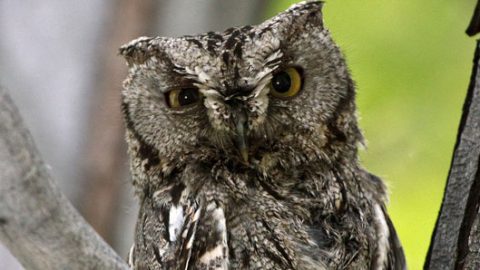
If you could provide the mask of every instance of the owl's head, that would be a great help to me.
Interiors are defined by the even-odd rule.
[[[361,135],[356,124],[354,97],[354,86],[340,52],[323,25],[321,9],[323,4],[317,0],[294,5],[286,11],[259,25],[231,28],[222,33],[210,32],[206,34],[176,38],[146,37],[139,38],[123,46],[119,51],[128,61],[129,73],[123,93],[123,103],[130,146],[140,157],[152,159],[152,151],[160,163],[169,164],[211,160],[265,169],[273,164],[293,166],[315,160],[329,162],[341,156],[354,157]]]

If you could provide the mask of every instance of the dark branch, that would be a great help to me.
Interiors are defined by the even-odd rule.
[[[474,11],[474,15],[473,15],[470,23],[466,31],[466,32],[469,36],[473,36],[480,32],[480,1],[478,1]]]
[[[463,109],[462,117],[460,122],[455,149],[439,216],[437,220],[430,247],[425,264],[425,269],[480,269],[480,231],[478,226],[480,217],[479,213],[480,197],[480,69],[480,42],[477,42],[473,68],[469,87]],[[473,19],[467,31],[470,36],[480,32],[480,6],[477,5]]]

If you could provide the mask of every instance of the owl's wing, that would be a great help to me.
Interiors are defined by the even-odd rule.
[[[371,270],[381,269],[390,270],[406,270],[407,267],[403,249],[392,222],[386,210],[384,203],[386,200],[386,188],[382,180],[378,177],[365,171],[366,179],[371,181],[366,182],[373,193],[383,195],[377,200],[381,201],[373,205],[375,217],[375,225],[377,229],[377,251],[373,254]]]
[[[175,259],[178,269],[187,269],[189,268],[192,252],[193,242],[195,238],[197,231],[198,223],[200,216],[201,212],[201,208],[199,204],[194,201],[190,201],[192,202],[184,207],[186,209],[184,217],[181,218],[181,223],[178,224],[178,230],[182,232],[178,234],[176,253],[176,259]],[[177,231],[177,228],[173,229],[174,224],[170,224],[168,228]],[[182,213],[183,216],[183,210]]]
[[[228,254],[226,220],[222,207],[213,202],[204,203],[204,200],[186,196],[178,200],[169,200],[169,195],[162,192],[159,196],[163,202],[155,207],[149,207],[154,204],[148,202],[144,205],[143,212],[154,211],[154,214],[147,215],[147,219],[136,226],[140,229],[140,235],[137,239],[129,254],[129,264],[135,269],[155,269],[176,270],[195,269],[224,270],[228,269]],[[136,257],[135,248],[148,248],[140,254],[148,254],[141,258]],[[149,221],[148,217],[155,217]]]
[[[389,232],[389,249],[387,257],[388,261],[386,267],[387,270],[406,270],[407,268],[406,262],[403,250],[395,229],[387,213],[386,212],[384,207],[382,207],[383,214],[385,217]]]
[[[224,270],[228,269],[228,252],[226,221],[223,209],[215,202],[209,202],[204,208],[202,204],[195,201],[185,207],[184,217],[182,220],[182,229],[177,238],[177,247],[175,252],[176,256],[175,263],[178,267],[174,269],[193,269]],[[199,222],[200,218],[203,221]]]
[[[178,201],[171,198],[172,187],[168,187],[153,195],[156,199],[146,198],[142,201],[139,220],[137,223],[135,242],[129,253],[128,259],[130,266],[134,269],[153,269],[180,270],[188,269],[191,263],[192,247],[200,215],[201,206],[195,199],[191,198]]]

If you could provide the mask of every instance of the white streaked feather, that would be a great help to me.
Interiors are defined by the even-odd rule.
[[[377,258],[376,265],[380,266],[380,267],[384,268],[387,262],[388,258],[387,254],[389,249],[389,234],[390,234],[388,225],[386,221],[386,218],[380,205],[376,204],[374,206],[376,224],[377,228],[377,238],[378,236],[377,242],[378,246],[377,247]]]
[[[211,265],[211,261],[217,262],[220,257],[222,261],[222,263],[216,267],[211,269],[219,270],[228,269],[228,257],[226,253],[228,253],[227,236],[227,232],[226,221],[223,209],[219,207],[217,207],[216,203],[210,203],[207,207],[206,211],[211,211],[211,215],[216,225],[213,229],[217,231],[220,235],[221,239],[219,244],[212,248],[206,251],[200,256],[199,260],[202,264],[207,265]]]
[[[134,266],[134,260],[133,262],[134,254],[134,250],[135,244],[133,244],[129,251],[128,256],[128,264],[132,269]]]
[[[272,62],[283,57],[283,52],[280,50],[276,50],[275,52],[271,54],[266,58],[264,62],[267,63]],[[276,43],[271,47],[278,48],[280,44],[277,38],[276,40],[272,40]]]
[[[203,70],[201,67],[195,67],[195,73],[196,73],[198,77],[198,81],[204,84],[210,84],[208,83],[212,80],[210,76],[205,72]]]
[[[266,73],[263,78],[258,81],[254,90],[252,93],[253,97],[256,98],[260,96],[267,95],[270,89],[267,86],[270,82],[272,78],[272,74],[270,73]]]
[[[195,211],[195,212],[191,221],[190,227],[191,226],[193,226],[192,231],[191,237],[189,238],[185,247],[185,248],[187,251],[187,258],[185,264],[185,270],[187,270],[189,266],[189,263],[191,258],[192,248],[195,237],[197,226],[197,222],[200,216],[200,213],[201,207],[198,207]]]
[[[226,221],[223,209],[221,208],[217,208],[212,212],[212,216],[217,222],[216,221],[217,226],[216,228],[217,232],[221,232],[222,233],[222,237],[225,241],[226,243],[226,231],[227,233],[226,225]]]
[[[209,250],[202,254],[202,255],[199,260],[202,263],[206,265],[209,265],[209,262],[212,261],[216,260],[219,257],[223,257],[223,246],[219,245],[218,245],[214,248]]]
[[[173,204],[169,211],[169,220],[168,224],[169,238],[170,242],[172,242],[176,241],[177,237],[181,230],[183,226],[184,222],[184,218],[183,207],[181,206],[175,206]]]

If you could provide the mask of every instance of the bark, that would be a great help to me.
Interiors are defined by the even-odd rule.
[[[480,219],[479,207],[480,203],[480,85],[480,42],[477,42],[473,68],[469,87],[464,105],[451,166],[440,212],[435,228],[424,268],[433,270],[442,269],[480,269],[480,229],[479,225]],[[470,36],[480,32],[480,4],[477,4],[474,16],[467,31]]]
[[[31,137],[6,91],[0,88],[0,170],[1,174],[0,185],[0,239],[26,269],[128,269],[128,267],[119,257],[95,232],[78,213],[54,183],[49,174],[35,147]]]

